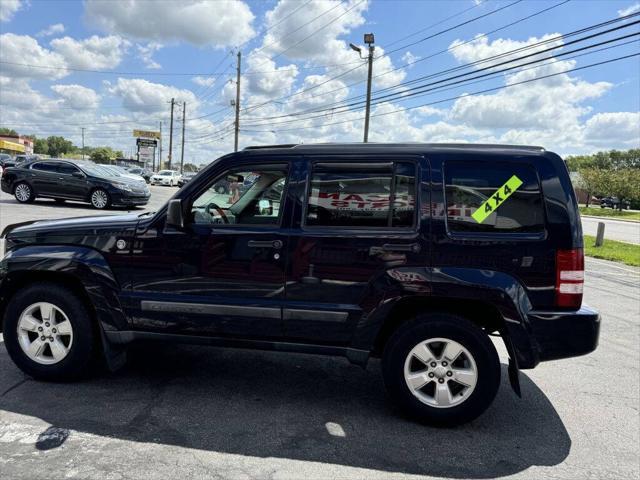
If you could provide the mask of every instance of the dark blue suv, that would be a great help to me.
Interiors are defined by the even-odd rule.
[[[63,381],[84,376],[97,355],[113,370],[123,363],[127,344],[143,339],[343,356],[364,367],[371,357],[380,358],[385,384],[391,398],[415,419],[434,425],[454,425],[476,418],[492,403],[500,383],[500,363],[490,335],[501,337],[508,354],[511,385],[519,393],[518,370],[534,368],[539,362],[587,354],[597,347],[600,321],[598,313],[582,305],[583,271],[583,240],[576,200],[563,159],[538,147],[435,144],[335,144],[256,147],[222,157],[200,172],[157,213],[18,223],[5,229],[6,253],[0,264],[0,304],[6,349],[17,365],[32,377]]]

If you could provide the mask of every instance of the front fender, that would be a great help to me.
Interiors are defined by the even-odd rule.
[[[120,286],[117,281],[105,258],[100,252],[87,247],[63,245],[29,245],[11,249],[0,262],[0,297],[4,297],[13,279],[17,279],[24,275],[35,274],[39,272],[46,274],[58,273],[76,279],[81,283],[89,298],[96,312],[99,323],[104,331],[128,329],[129,324],[119,299]]]

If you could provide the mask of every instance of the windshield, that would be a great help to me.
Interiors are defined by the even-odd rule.
[[[117,172],[112,170],[107,166],[101,166],[93,164],[77,164],[82,170],[89,174],[94,176],[103,177],[108,176],[106,177],[121,176]]]
[[[163,170],[158,173],[158,175],[163,176],[171,176],[173,172],[168,170]]]

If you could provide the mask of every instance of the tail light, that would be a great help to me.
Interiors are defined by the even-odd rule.
[[[582,249],[572,249],[570,250],[558,250],[556,253],[556,284],[555,288],[556,294],[556,306],[579,309],[581,305],[583,296],[584,272],[584,258]]]

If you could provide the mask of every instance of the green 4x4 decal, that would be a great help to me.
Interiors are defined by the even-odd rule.
[[[471,215],[479,223],[484,222],[488,216],[510,197],[516,189],[520,187],[523,183],[515,174],[502,186]]]

